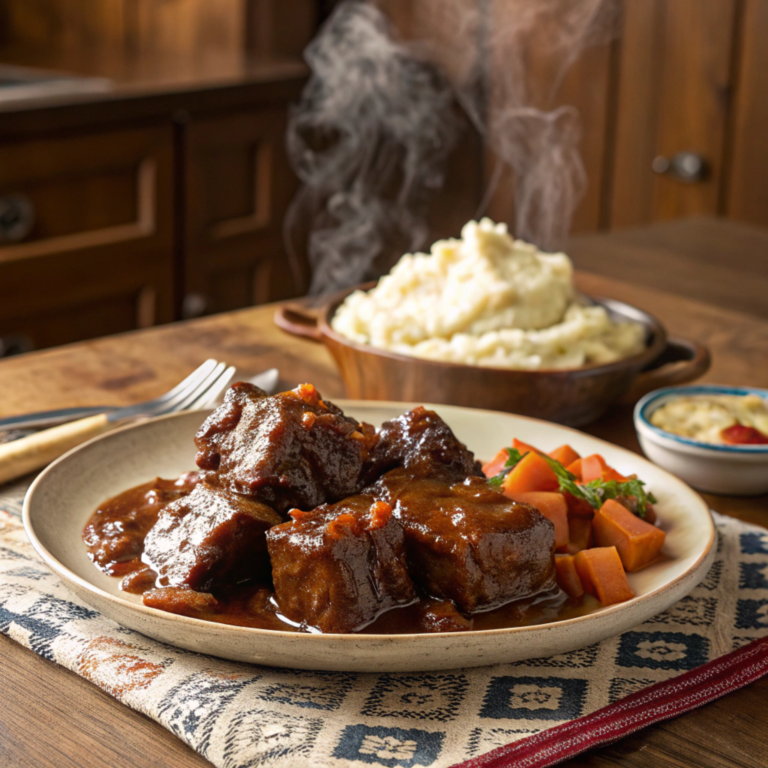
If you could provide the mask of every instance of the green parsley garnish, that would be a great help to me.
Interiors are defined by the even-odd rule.
[[[634,500],[632,511],[642,519],[645,517],[649,503],[658,503],[652,493],[646,492],[644,482],[636,478],[631,478],[624,482],[596,479],[580,485],[576,477],[559,462],[543,454],[542,456],[553,470],[558,480],[560,491],[569,493],[578,498],[583,499],[595,509],[599,509],[607,499],[630,498]],[[516,448],[507,448],[508,458],[502,471],[488,480],[492,488],[500,489],[505,478],[526,454],[521,454]]]
[[[527,454],[521,454],[519,450],[515,448],[505,448],[508,458],[501,472],[500,472],[487,480],[491,487],[498,490],[502,485],[505,478],[509,473],[522,459]]]

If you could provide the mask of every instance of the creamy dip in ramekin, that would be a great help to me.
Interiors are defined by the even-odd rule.
[[[669,400],[653,412],[649,418],[651,424],[668,432],[700,442],[712,444],[722,444],[738,442],[724,439],[723,431],[738,425],[754,429],[764,435],[768,435],[768,403],[764,398],[754,394],[737,395],[712,393],[683,396]]]

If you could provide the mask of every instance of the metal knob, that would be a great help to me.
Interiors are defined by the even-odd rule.
[[[208,298],[204,294],[197,292],[190,292],[183,297],[182,308],[182,319],[191,319],[199,317],[205,314],[208,308],[209,304]]]
[[[28,236],[32,229],[35,219],[33,203],[26,196],[18,194],[13,194],[0,197],[0,243],[9,243],[21,241]]]
[[[709,173],[709,165],[704,157],[694,152],[679,152],[670,159],[663,156],[657,156],[652,163],[652,170],[657,174],[670,176],[684,183],[695,183],[706,179]]]

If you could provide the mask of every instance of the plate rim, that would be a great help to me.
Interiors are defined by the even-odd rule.
[[[526,626],[452,632],[393,634],[335,633],[304,633],[239,626],[189,617],[144,606],[108,592],[76,574],[49,552],[36,535],[31,518],[31,509],[35,492],[53,470],[83,449],[120,433],[168,420],[189,417],[192,413],[208,415],[213,409],[176,413],[128,424],[98,436],[68,451],[45,468],[35,479],[26,493],[23,505],[22,517],[25,533],[36,552],[56,575],[65,581],[72,581],[81,588],[121,607],[151,617],[205,630],[216,628],[246,637],[287,638],[306,638],[307,642],[328,643],[340,640],[374,643],[401,643],[415,640],[437,643],[444,637],[476,638],[490,636],[511,636],[578,626],[597,617],[605,617],[640,606],[672,589],[699,572],[709,559],[714,559],[714,546],[717,534],[710,508],[699,493],[671,473],[630,450],[574,428],[537,418],[501,411],[444,404],[418,403],[412,401],[368,400],[338,398],[332,401],[343,409],[356,407],[409,408],[421,405],[429,409],[449,408],[474,413],[509,416],[538,424],[553,426],[579,436],[583,435],[613,449],[617,449],[653,466],[694,496],[702,506],[709,528],[709,537],[706,545],[696,561],[677,577],[646,594],[573,618]]]

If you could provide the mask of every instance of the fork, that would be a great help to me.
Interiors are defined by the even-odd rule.
[[[229,385],[235,373],[235,368],[210,358],[175,387],[159,397],[145,402],[53,427],[5,444],[0,445],[0,484],[42,467],[78,445],[127,421],[154,417],[207,406]]]
[[[33,412],[0,418],[0,432],[15,430],[20,430],[48,428],[94,415],[115,411],[118,407],[103,405],[101,406],[80,406]],[[272,367],[246,380],[256,385],[271,395],[275,392],[279,384],[279,371]],[[209,403],[199,404],[200,408],[216,406],[215,397]]]

